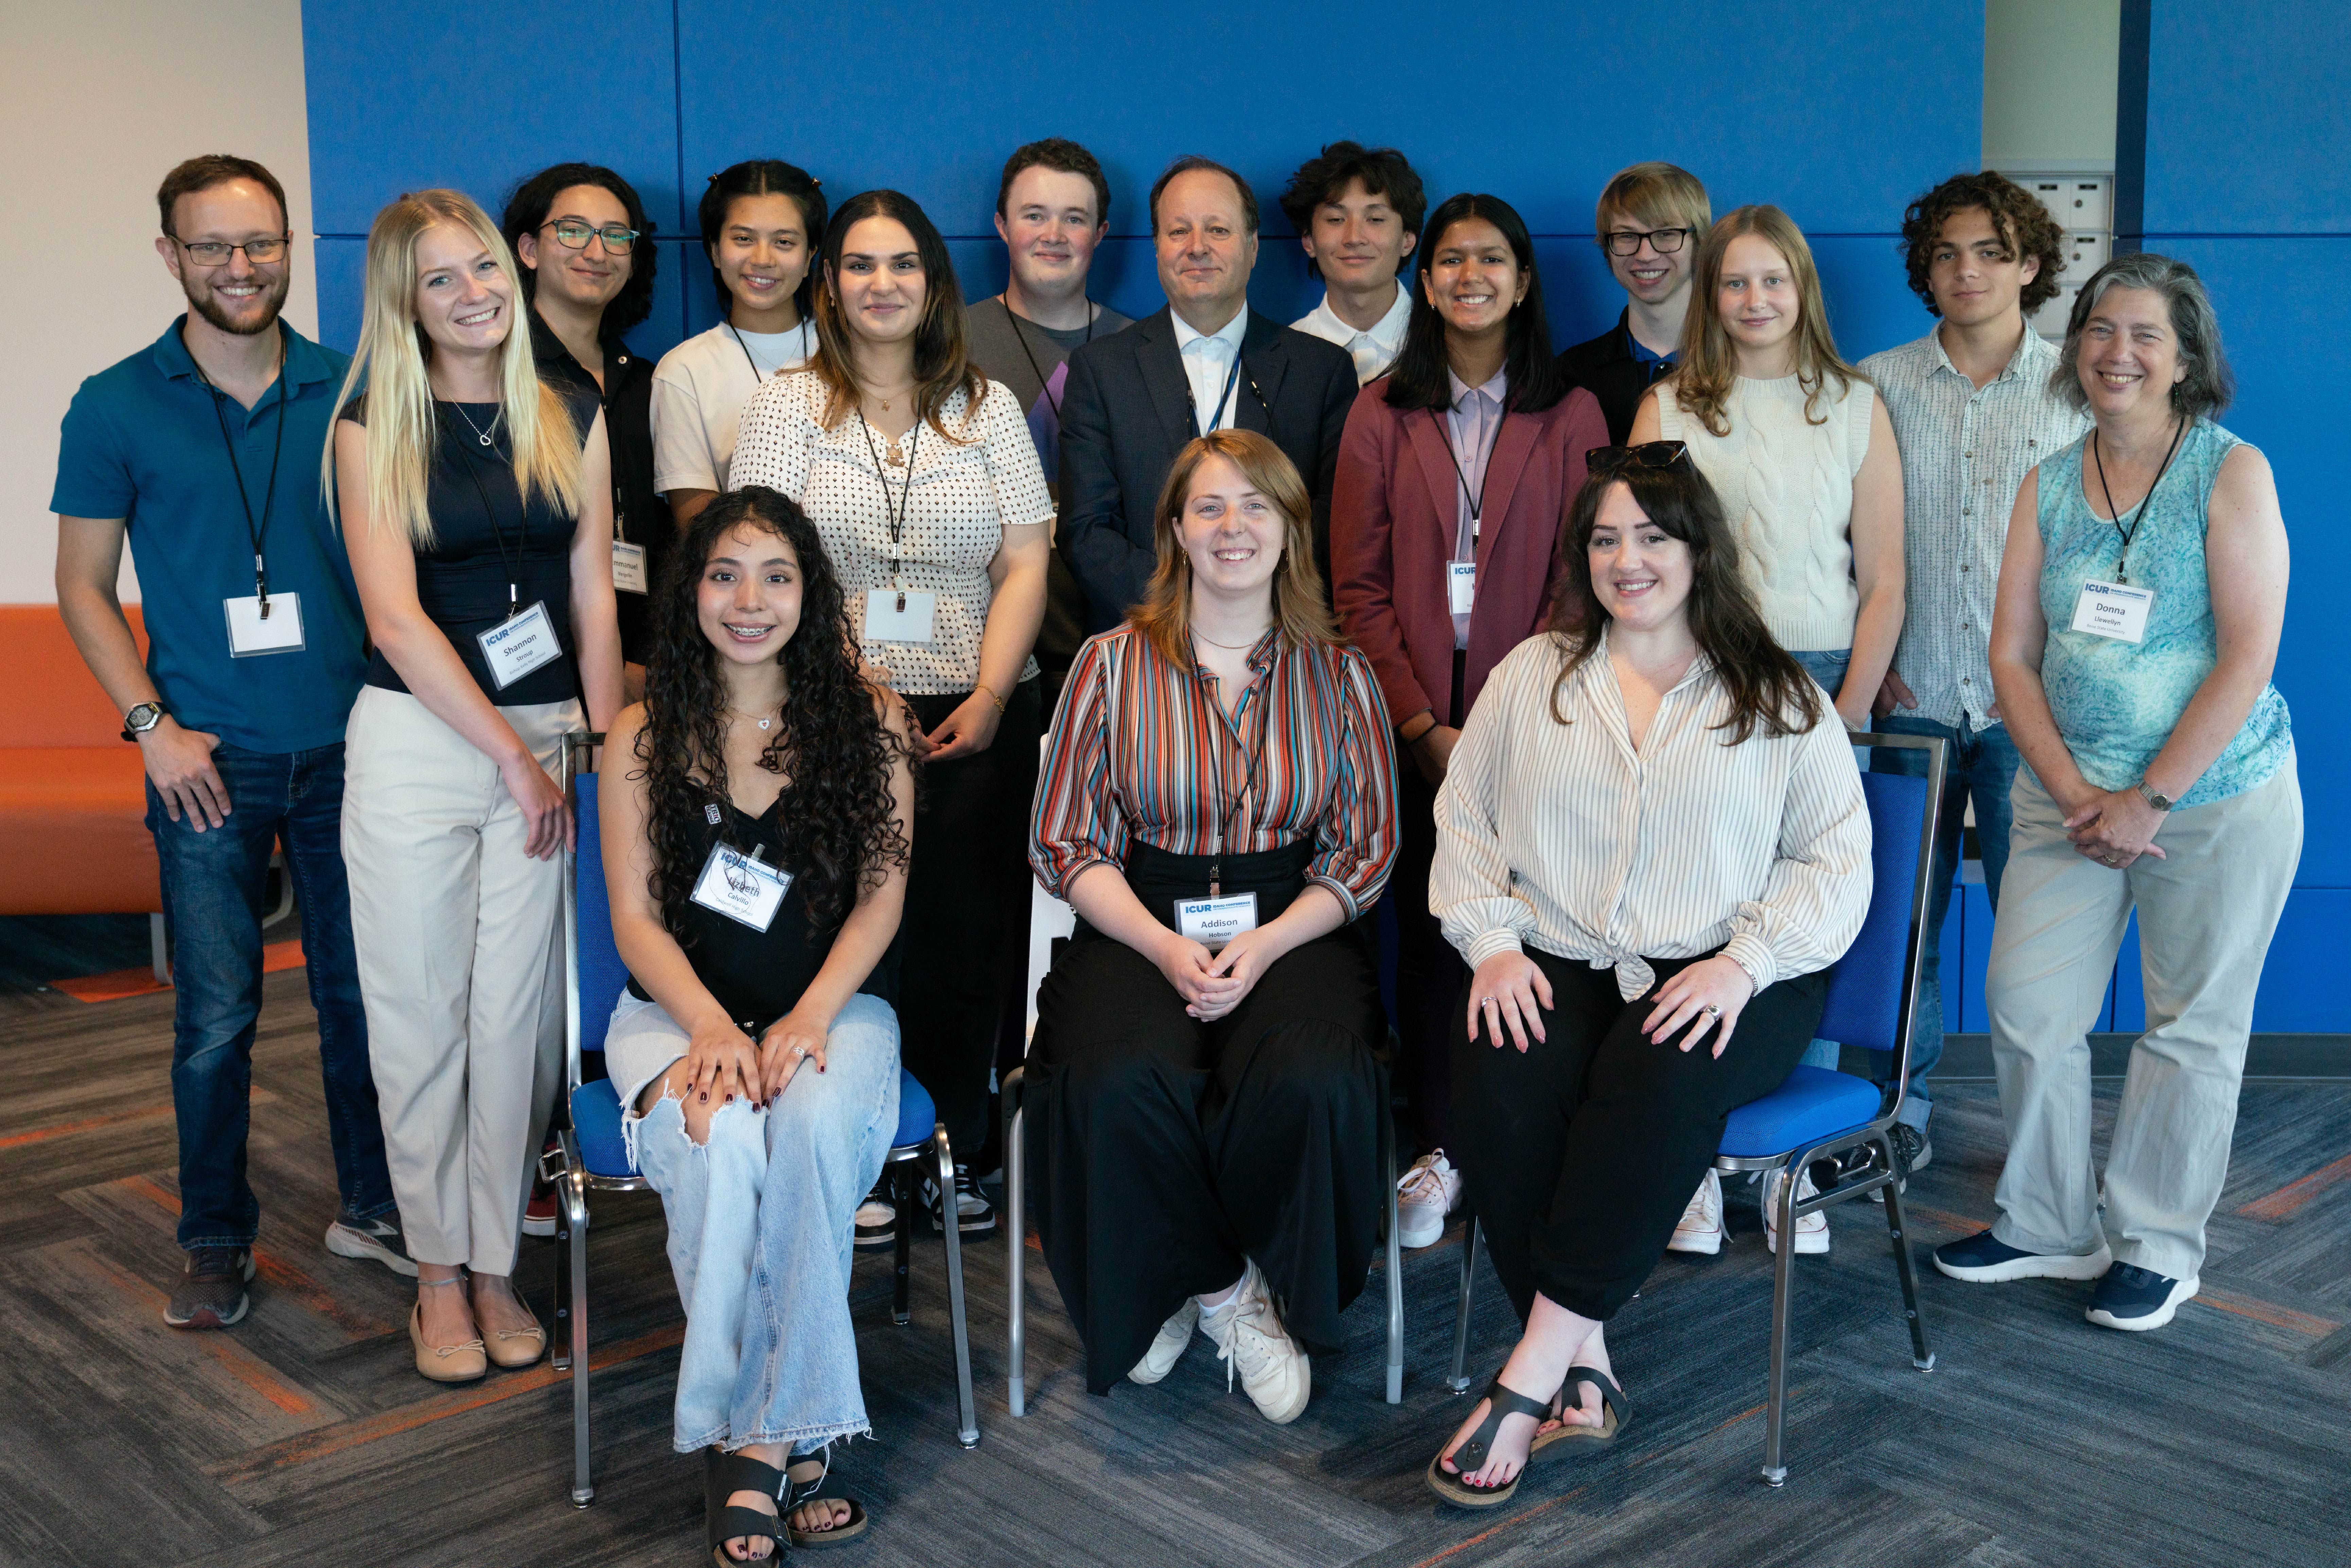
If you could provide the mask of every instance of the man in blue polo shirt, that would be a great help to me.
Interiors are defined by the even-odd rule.
[[[340,834],[345,723],[364,671],[362,615],[343,549],[320,499],[319,464],[348,359],[302,338],[278,319],[290,277],[289,229],[282,187],[259,163],[206,155],[173,168],[159,190],[162,256],[191,307],[155,343],[83,382],[65,419],[53,508],[59,516],[57,590],[60,612],[91,672],[125,716],[124,738],[142,750],[166,915],[174,936],[175,1027],[172,1078],[180,1152],[180,1244],[189,1255],[164,1316],[176,1328],[226,1328],[246,1313],[259,1208],[246,1174],[251,1053],[262,993],[261,924],[267,860],[282,836],[299,904],[340,1203],[327,1247],[411,1274],[386,1165],[358,985]],[[143,664],[115,591],[126,538],[137,570],[151,649]]]

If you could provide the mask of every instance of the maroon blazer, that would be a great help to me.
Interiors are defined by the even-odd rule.
[[[1609,444],[1605,420],[1592,392],[1577,388],[1543,413],[1506,413],[1489,460],[1477,554],[1477,587],[1465,661],[1462,714],[1449,714],[1454,627],[1447,605],[1444,563],[1453,556],[1459,486],[1440,411],[1392,409],[1384,376],[1361,390],[1346,422],[1332,495],[1331,539],[1334,604],[1346,633],[1370,657],[1394,721],[1399,727],[1422,710],[1458,728],[1496,664],[1545,623],[1558,567],[1557,542],[1568,511],[1586,476],[1585,452]]]

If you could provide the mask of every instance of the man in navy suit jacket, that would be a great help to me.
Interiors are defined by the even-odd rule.
[[[1060,549],[1088,597],[1090,632],[1114,627],[1141,598],[1156,563],[1154,511],[1174,456],[1190,438],[1209,429],[1238,427],[1266,434],[1290,457],[1312,496],[1315,562],[1329,585],[1329,507],[1341,439],[1357,389],[1354,367],[1346,351],[1248,309],[1246,290],[1258,252],[1258,206],[1251,190],[1236,172],[1203,158],[1182,158],[1156,181],[1150,196],[1159,278],[1169,306],[1114,335],[1087,343],[1071,354],[1062,407]]]

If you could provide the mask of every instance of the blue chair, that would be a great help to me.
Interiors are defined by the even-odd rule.
[[[1861,1150],[1868,1157],[1834,1186],[1799,1202],[1795,1179],[1781,1183],[1777,1228],[1782,1238],[1793,1238],[1796,1218],[1881,1189],[1917,1370],[1930,1371],[1936,1362],[1927,1342],[1900,1190],[1907,1173],[1896,1169],[1890,1134],[1907,1089],[1914,1010],[1925,933],[1935,822],[1944,785],[1945,743],[1938,738],[1869,733],[1851,737],[1855,750],[1925,753],[1925,775],[1865,771],[1860,777],[1871,821],[1873,894],[1861,932],[1832,972],[1819,1035],[1890,1057],[1893,1069],[1887,1088],[1841,1071],[1799,1065],[1777,1090],[1732,1112],[1719,1148],[1716,1169],[1726,1174],[1802,1169],[1815,1161]],[[1763,1480],[1776,1488],[1787,1479],[1782,1449],[1794,1246],[1783,1243],[1776,1254]],[[1482,1230],[1474,1222],[1464,1249],[1450,1385],[1457,1394],[1468,1392],[1467,1359],[1474,1271]]]
[[[603,741],[600,734],[574,734],[564,737],[562,782],[577,821],[576,848],[567,852],[563,911],[566,964],[566,1078],[572,1126],[559,1133],[559,1146],[542,1164],[559,1196],[558,1240],[564,1252],[558,1270],[554,1366],[572,1375],[575,1474],[570,1496],[575,1507],[586,1507],[595,1495],[590,1478],[587,1287],[588,1192],[648,1190],[623,1143],[618,1091],[602,1071],[602,1049],[610,1013],[629,977],[613,941],[597,813],[598,782],[590,755]],[[900,1118],[887,1158],[899,1202],[892,1319],[902,1327],[909,1322],[909,1261],[917,1177],[926,1161],[942,1191],[953,1191],[953,1151],[927,1092],[902,1069]],[[959,1405],[958,1441],[968,1450],[979,1443],[967,1337],[959,1236],[953,1225],[943,1227]]]

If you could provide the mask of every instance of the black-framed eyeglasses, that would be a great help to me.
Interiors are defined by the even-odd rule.
[[[1630,445],[1611,445],[1589,449],[1586,453],[1587,473],[1595,476],[1614,472],[1626,467],[1667,468],[1687,458],[1687,445],[1680,440],[1661,440]]]
[[[260,236],[240,244],[214,241],[187,242],[173,235],[169,236],[199,266],[213,267],[226,264],[234,253],[242,251],[249,264],[257,267],[273,265],[284,258],[289,246],[286,236]]]
[[[570,249],[584,250],[591,237],[601,237],[607,253],[614,255],[628,255],[642,232],[618,224],[598,226],[575,219],[552,220],[543,227],[552,228],[559,243]]]
[[[1678,252],[1695,230],[1688,227],[1670,227],[1646,231],[1621,230],[1608,232],[1601,237],[1610,254],[1628,257],[1637,253],[1644,240],[1648,241],[1656,254],[1667,255]]]

